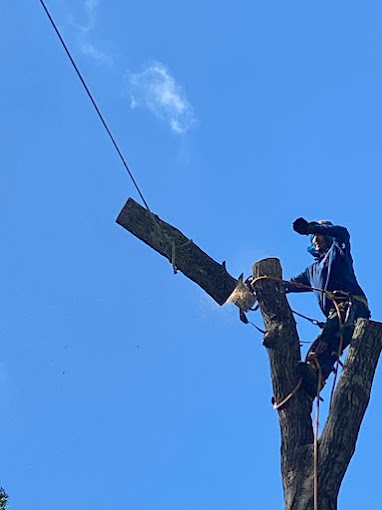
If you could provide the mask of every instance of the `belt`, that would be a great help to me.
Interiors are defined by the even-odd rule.
[[[368,310],[369,308],[368,301],[365,295],[351,295],[350,293],[346,293],[343,291],[333,291],[332,295],[339,304],[343,306],[344,303],[348,303],[352,300],[356,301],[365,305]]]

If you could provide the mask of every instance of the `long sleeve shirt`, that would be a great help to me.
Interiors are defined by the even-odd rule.
[[[310,290],[296,286],[293,286],[293,282],[300,283],[318,289],[330,291],[339,290],[351,293],[353,295],[366,296],[358,283],[354,272],[353,261],[350,250],[350,236],[348,230],[344,227],[325,224],[317,224],[310,226],[311,234],[323,235],[334,238],[330,248],[323,253],[314,252],[315,261],[301,273],[295,277],[291,279],[292,284],[287,285],[286,292],[302,292]],[[332,302],[323,292],[313,291],[316,295],[321,309],[325,316],[327,317],[332,306]]]

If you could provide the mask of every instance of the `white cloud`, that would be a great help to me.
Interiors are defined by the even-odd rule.
[[[113,60],[110,56],[104,53],[99,50],[92,44],[88,42],[84,42],[81,46],[81,50],[84,55],[92,57],[98,64],[111,64]]]
[[[86,33],[89,32],[95,28],[96,24],[97,13],[97,9],[99,6],[100,0],[85,0],[84,4],[87,14],[88,17],[88,21],[86,25],[78,24],[79,23],[74,23],[77,28]]]
[[[99,64],[112,64],[113,60],[111,56],[100,50],[89,40],[90,32],[94,31],[96,27],[97,15],[97,11],[100,5],[100,0],[84,0],[83,5],[86,11],[87,17],[87,24],[82,24],[72,21],[72,24],[76,29],[80,31],[78,44],[82,53],[87,56],[92,58]]]
[[[145,108],[152,112],[156,117],[166,121],[172,130],[179,134],[185,133],[196,121],[192,107],[187,98],[185,93],[182,88],[169,73],[166,67],[159,62],[145,68],[141,73],[133,73],[129,75],[128,79],[131,98],[131,108]]]

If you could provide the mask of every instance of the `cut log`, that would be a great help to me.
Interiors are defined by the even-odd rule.
[[[134,200],[129,198],[119,215],[116,222],[170,261],[186,276],[196,283],[214,299],[219,305],[223,305],[236,287],[237,280],[228,273],[224,263],[221,264],[215,261],[179,230],[149,211]]]

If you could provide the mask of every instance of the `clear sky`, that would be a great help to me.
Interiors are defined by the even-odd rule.
[[[129,195],[139,200],[38,1],[3,2],[0,20],[2,77],[0,84],[1,98],[0,207],[2,219],[1,279],[0,426],[1,448],[0,481],[10,495],[10,509],[50,510],[106,508],[112,510],[241,510],[282,508],[278,421],[270,402],[272,394],[266,353],[259,333],[240,322],[234,305],[219,307],[203,291],[180,273],[174,277],[169,263],[114,222]],[[291,231],[291,222],[300,215],[312,220],[327,218],[350,229],[357,276],[369,298],[374,320],[382,320],[380,271],[381,233],[382,4],[375,1],[258,1],[216,2],[69,0],[46,0],[152,209],[181,230],[218,261],[226,260],[231,275],[250,274],[252,264],[261,257],[279,256],[286,278],[298,273],[310,263],[306,239]],[[360,434],[357,450],[342,486],[339,507],[354,510],[377,507],[380,493],[382,379],[377,371],[372,397]],[[301,312],[322,317],[312,295],[291,296],[291,304]],[[298,321],[302,340],[314,339],[317,328]],[[261,326],[259,314],[250,317]]]

